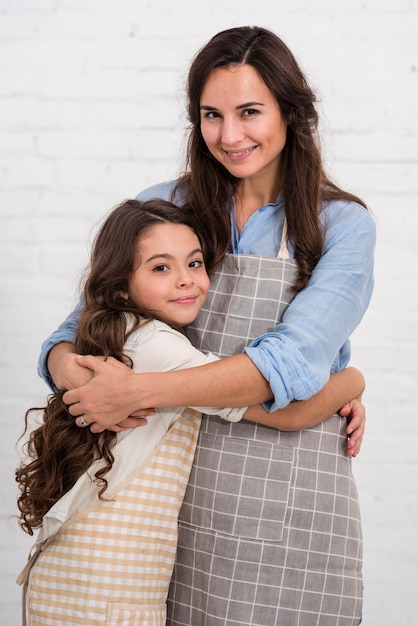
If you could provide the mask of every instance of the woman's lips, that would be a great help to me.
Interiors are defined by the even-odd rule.
[[[224,150],[225,153],[231,161],[239,161],[244,160],[255,150],[257,146],[252,146],[254,147],[238,150]]]

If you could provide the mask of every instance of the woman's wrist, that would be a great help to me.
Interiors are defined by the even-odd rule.
[[[66,342],[62,342],[55,345],[50,351],[47,358],[47,368],[54,383],[58,389],[62,390],[67,389],[66,363],[68,363],[68,356],[75,353],[75,348],[74,344]]]

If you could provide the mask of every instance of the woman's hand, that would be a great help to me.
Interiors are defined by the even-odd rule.
[[[360,399],[353,399],[342,407],[339,412],[342,417],[346,417],[348,424],[346,430],[348,438],[347,447],[347,455],[354,458],[359,454],[365,430],[366,415],[365,406],[361,403]]]
[[[75,355],[75,360],[79,367],[86,369],[90,373],[87,383],[66,392],[63,397],[64,402],[69,405],[69,412],[77,418],[76,423],[80,426],[89,426],[92,432],[102,432],[106,430],[118,431],[142,425],[147,421],[142,417],[131,417],[132,415],[141,416],[155,414],[155,409],[143,409],[138,411],[135,405],[131,390],[135,391],[135,374],[132,369],[111,357],[104,360],[100,357]]]

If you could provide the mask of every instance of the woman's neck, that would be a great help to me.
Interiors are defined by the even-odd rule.
[[[276,203],[280,190],[280,186],[279,181],[274,185],[269,188],[261,184],[258,185],[247,179],[240,180],[240,182],[235,193],[235,197],[236,213],[235,218],[238,229],[241,230],[251,215],[260,208],[270,203]]]

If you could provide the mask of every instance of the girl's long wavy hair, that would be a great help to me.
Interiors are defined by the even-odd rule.
[[[113,210],[102,225],[94,242],[89,270],[84,286],[84,308],[79,319],[76,343],[76,353],[111,356],[132,367],[130,359],[123,354],[123,347],[127,338],[140,324],[157,317],[148,311],[139,309],[133,301],[124,297],[129,290],[129,277],[139,263],[137,243],[153,226],[163,223],[186,224],[198,233],[190,214],[168,202],[157,200],[143,201],[127,200]],[[46,407],[29,409],[25,416],[25,430],[22,437],[28,432],[30,414],[34,411],[42,411],[42,424],[31,432],[24,446],[26,457],[16,471],[16,480],[19,486],[18,506],[20,513],[19,522],[24,531],[31,535],[34,529],[42,525],[42,518],[55,502],[65,494],[96,459],[103,459],[102,467],[94,474],[100,498],[107,488],[106,475],[112,467],[114,460],[112,449],[117,437],[114,432],[92,433],[89,428],[79,428],[62,399],[63,392],[50,395]],[[199,237],[205,259],[210,266],[211,260],[203,240]],[[127,328],[127,314],[134,323]]]
[[[297,292],[305,287],[313,270],[323,251],[324,235],[319,216],[323,203],[335,199],[354,201],[366,206],[359,198],[342,190],[328,178],[324,171],[317,134],[318,116],[315,106],[316,98],[290,49],[273,33],[265,28],[244,26],[225,30],[214,36],[197,54],[190,68],[187,85],[188,113],[190,125],[185,170],[176,187],[175,192],[181,189],[186,205],[195,212],[204,229],[204,237],[209,242],[217,260],[221,259],[226,251],[230,250],[230,211],[239,180],[233,176],[212,156],[207,148],[200,129],[200,100],[202,92],[210,74],[216,68],[227,68],[243,64],[252,65],[277,100],[281,112],[287,124],[287,141],[280,158],[280,180],[288,230],[288,236],[294,248],[299,271],[297,281],[294,287]]]

